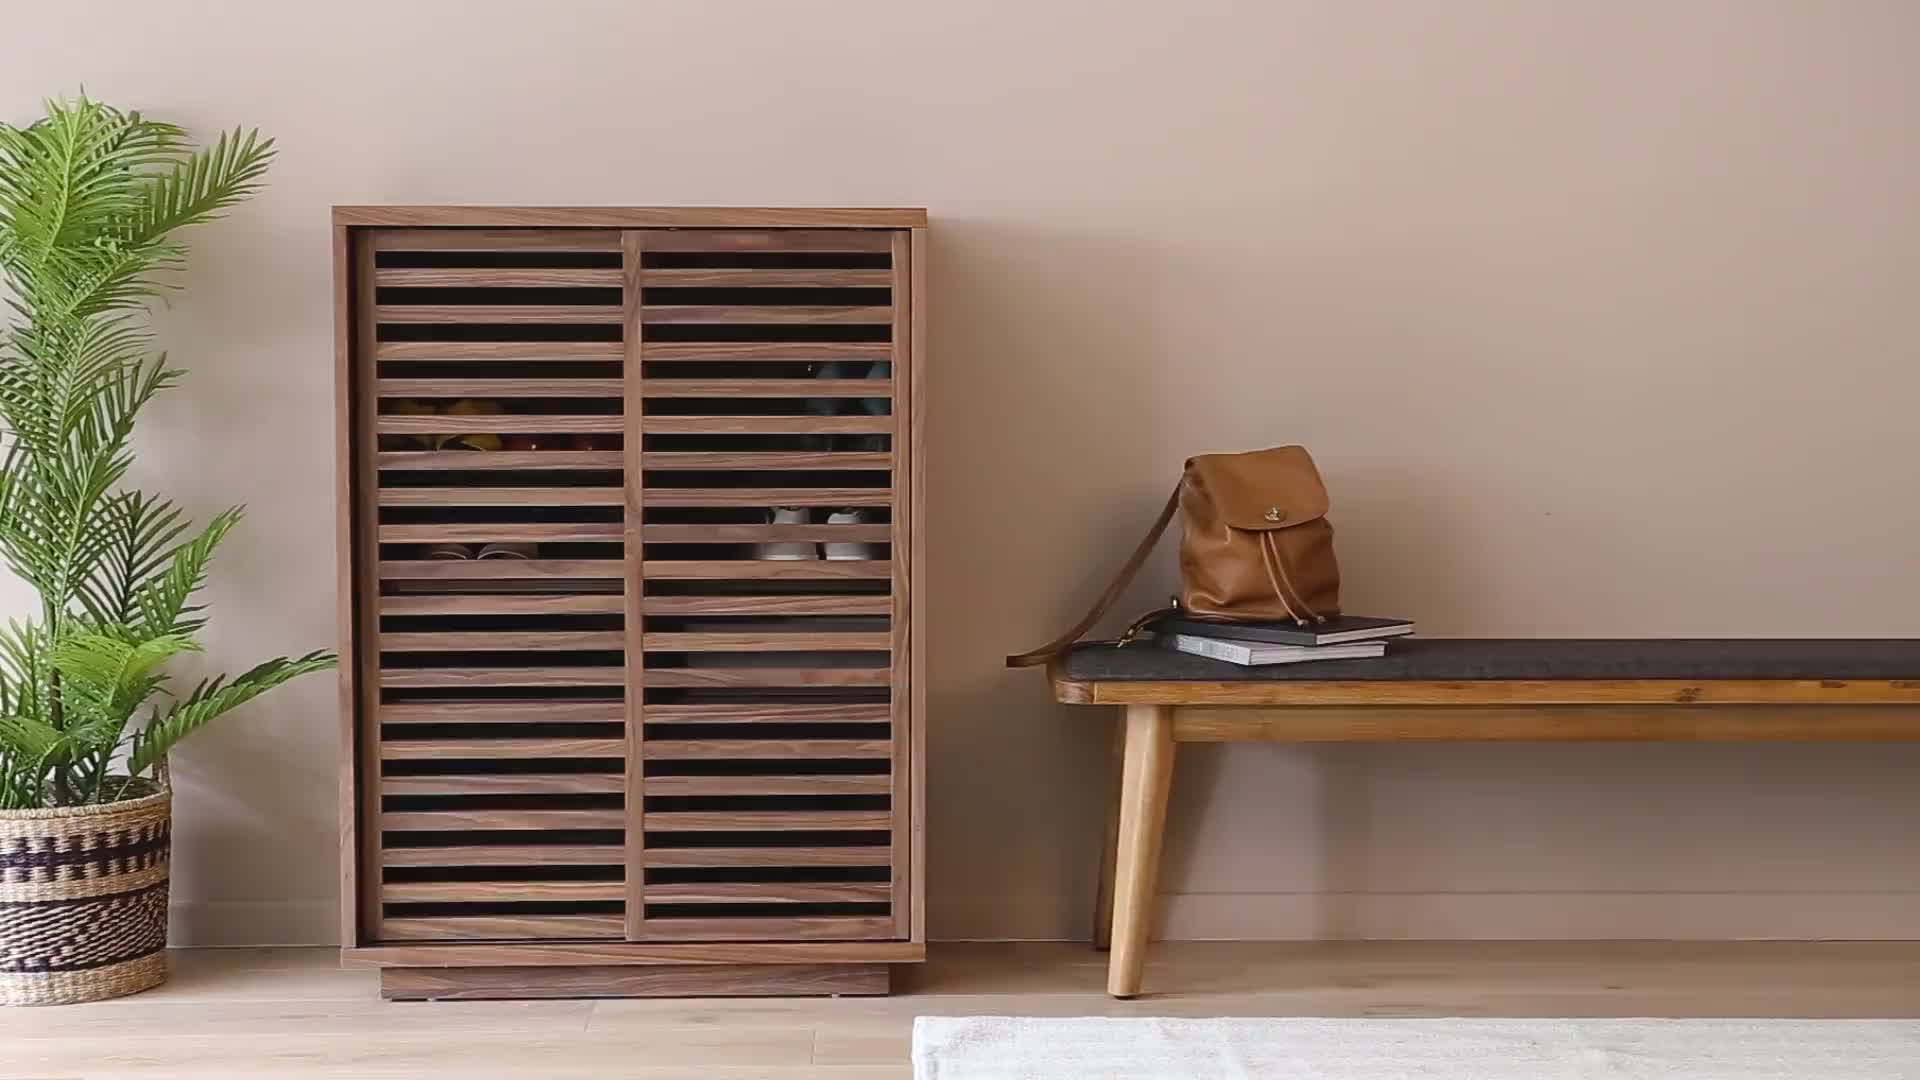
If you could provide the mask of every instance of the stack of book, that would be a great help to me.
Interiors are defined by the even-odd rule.
[[[1318,623],[1274,622],[1218,622],[1171,616],[1156,620],[1151,627],[1158,643],[1178,651],[1247,666],[1328,660],[1374,658],[1385,654],[1389,639],[1413,633],[1414,626],[1410,620],[1342,615]]]

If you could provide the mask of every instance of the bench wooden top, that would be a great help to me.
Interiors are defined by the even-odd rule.
[[[1080,704],[1259,705],[1346,706],[1393,705],[1920,704],[1920,639],[1468,639],[1412,638],[1393,641],[1385,658],[1246,667],[1179,653],[1144,642],[1121,648],[1102,643],[1079,646],[1052,664],[1050,673],[1057,701]]]

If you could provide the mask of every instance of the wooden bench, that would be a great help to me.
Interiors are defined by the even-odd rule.
[[[1515,640],[1405,639],[1379,659],[1244,668],[1146,645],[1081,645],[1049,667],[1054,694],[1063,703],[1116,706],[1125,717],[1118,734],[1119,779],[1096,919],[1096,945],[1112,944],[1108,992],[1123,998],[1139,993],[1176,743],[1189,742],[1501,741],[1920,741],[1920,640]]]

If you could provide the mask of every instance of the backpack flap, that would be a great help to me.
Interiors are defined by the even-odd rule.
[[[1295,445],[1245,453],[1199,455],[1186,462],[1186,481],[1212,509],[1217,520],[1235,529],[1250,531],[1282,529],[1321,519],[1329,509],[1329,497],[1318,470],[1305,448]]]

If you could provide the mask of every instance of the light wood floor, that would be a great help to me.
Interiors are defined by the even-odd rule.
[[[0,1077],[51,1080],[176,1077],[265,1078],[621,1078],[727,1080],[898,1080],[905,1077],[912,1017],[923,1014],[1105,1015],[1920,1016],[1920,943],[1420,943],[1282,944],[1179,943],[1154,946],[1147,973],[1148,997],[1120,1003],[1103,994],[1104,956],[1079,945],[936,945],[929,964],[894,998],[383,1003],[370,973],[339,970],[330,950],[203,950],[178,952],[168,986],[119,1001],[51,1009],[0,1009]]]

